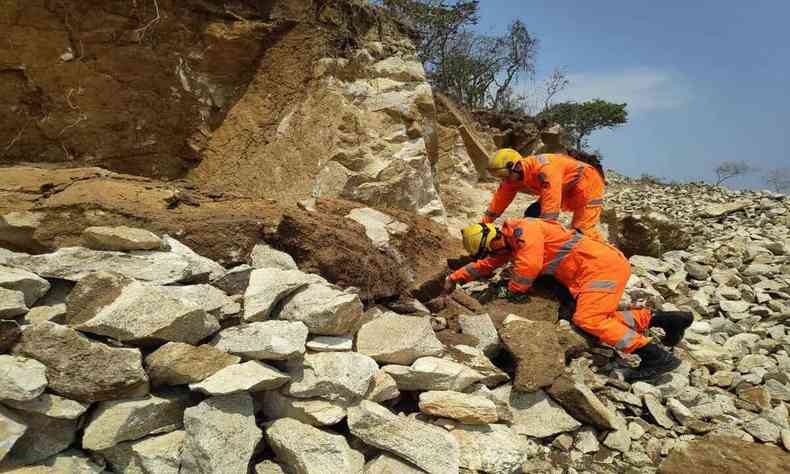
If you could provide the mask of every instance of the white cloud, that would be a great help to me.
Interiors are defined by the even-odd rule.
[[[628,110],[633,113],[673,109],[685,106],[691,99],[689,88],[683,79],[665,71],[649,69],[631,69],[618,72],[569,74],[570,84],[567,90],[557,97],[554,102],[565,101],[584,101],[598,98],[613,102],[627,102]]]

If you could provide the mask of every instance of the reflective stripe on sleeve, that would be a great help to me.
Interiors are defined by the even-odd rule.
[[[618,350],[622,350],[628,347],[636,336],[636,332],[629,328],[622,338],[617,342],[615,346]]]
[[[588,206],[594,206],[603,205],[604,203],[604,199],[594,199],[588,202]]]
[[[589,289],[612,289],[616,288],[616,282],[609,280],[596,280],[598,281],[593,281],[586,287]]]
[[[625,310],[627,311],[622,311],[622,313],[624,317],[624,323],[630,328],[634,328],[637,326],[636,325],[633,313],[629,310]]]
[[[554,273],[565,258],[582,237],[581,233],[576,232],[559,250],[555,256],[546,267],[546,271],[542,273],[548,275],[553,275]]]
[[[530,285],[533,283],[534,279],[529,277],[516,274],[515,273],[512,279],[515,283],[522,285]]]
[[[541,154],[542,155],[537,155],[536,158],[541,165],[547,165],[549,162],[548,158],[545,155]]]
[[[545,213],[542,215],[542,219],[549,220],[554,220],[558,219],[559,216],[559,212],[553,212],[551,213]]]

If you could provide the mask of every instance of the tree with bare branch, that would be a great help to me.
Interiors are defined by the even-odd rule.
[[[757,170],[744,161],[724,161],[717,165],[715,169],[717,180],[715,184],[717,186],[721,185],[725,181],[735,177],[750,174]]]
[[[790,192],[790,168],[779,168],[771,170],[766,174],[765,181],[774,191],[786,193]]]

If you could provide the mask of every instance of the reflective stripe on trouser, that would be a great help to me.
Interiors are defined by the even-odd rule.
[[[542,273],[545,275],[553,275],[559,266],[570,253],[573,248],[583,236],[577,232],[572,235],[572,237],[562,245],[555,256],[546,266]]]
[[[574,210],[571,226],[581,232],[586,236],[601,242],[605,242],[603,235],[597,228],[603,208],[600,206],[585,206]]]
[[[598,338],[601,342],[624,352],[629,353],[649,343],[650,339],[641,334],[649,327],[651,312],[647,309],[634,309],[626,311],[616,311],[622,291],[612,292],[584,292],[578,296],[576,310],[572,320],[574,324],[586,332]]]

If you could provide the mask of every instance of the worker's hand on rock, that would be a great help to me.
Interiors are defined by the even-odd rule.
[[[498,297],[514,302],[520,303],[529,301],[529,297],[527,293],[520,293],[514,292],[507,287],[499,287]]]
[[[457,283],[453,280],[448,277],[448,278],[445,279],[443,287],[443,294],[445,295],[449,295],[454,292],[455,289],[457,285]]]

